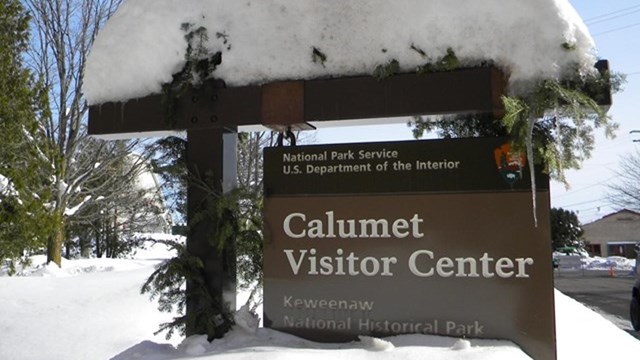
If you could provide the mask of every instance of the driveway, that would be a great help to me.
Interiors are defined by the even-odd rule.
[[[629,320],[629,305],[631,297],[631,292],[635,279],[627,274],[617,274],[612,278],[607,271],[586,271],[569,273],[565,272],[560,273],[556,272],[554,280],[555,286],[558,290],[567,295],[591,308],[594,308],[608,318],[619,327],[640,340],[640,334],[634,331]]]

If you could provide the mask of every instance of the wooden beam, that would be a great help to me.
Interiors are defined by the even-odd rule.
[[[279,131],[290,127],[304,130],[310,122],[384,118],[423,115],[483,113],[493,113],[497,117],[503,116],[504,112],[501,96],[506,94],[507,80],[504,74],[494,66],[424,74],[400,74],[381,80],[369,76],[272,83],[261,86],[231,87],[222,87],[219,82],[209,82],[201,89],[188,92],[176,100],[172,121],[167,120],[161,95],[153,95],[121,103],[113,102],[91,106],[89,110],[89,134],[114,138],[152,136],[159,132],[193,130],[216,128],[234,128],[238,126],[263,125]],[[596,94],[589,94],[602,106],[606,108],[611,105],[611,91]],[[608,72],[608,61],[597,62],[596,67],[603,74]]]
[[[422,115],[474,113],[494,112],[502,109],[502,104],[499,100],[501,95],[505,93],[506,82],[502,73],[496,68],[485,67],[425,74],[404,74],[393,76],[383,80],[378,80],[372,77],[334,79],[309,81],[305,83],[305,121],[343,120]]]
[[[185,94],[175,105],[174,123],[165,120],[161,95],[154,95],[121,103],[107,103],[89,107],[89,134],[94,135],[106,135],[129,134],[139,136],[159,131],[188,130],[231,127],[247,125],[301,125],[306,122],[355,119],[368,119],[403,116],[441,114],[498,112],[503,109],[498,97],[505,93],[506,82],[502,73],[494,67],[484,67],[429,74],[401,74],[382,80],[371,77],[356,77],[288,82],[286,87],[273,84],[232,88],[218,88],[211,86]],[[281,118],[283,123],[277,124],[277,118]]]

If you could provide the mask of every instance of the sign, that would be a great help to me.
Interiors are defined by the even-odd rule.
[[[510,153],[508,141],[500,138],[490,138],[270,148],[265,150],[265,260],[264,317],[266,326],[317,341],[350,341],[358,335],[384,336],[412,333],[478,338],[509,339],[518,344],[535,359],[555,359],[555,336],[551,244],[550,240],[548,178],[537,171],[537,207],[539,226],[534,225],[527,158]]]

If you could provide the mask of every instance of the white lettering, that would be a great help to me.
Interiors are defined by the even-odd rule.
[[[516,275],[516,278],[529,278],[529,276],[526,271],[525,267],[527,266],[525,265],[533,265],[535,261],[531,258],[515,258],[516,262],[518,265],[518,271]]]
[[[307,220],[306,214],[296,212],[286,216],[283,222],[283,227],[285,234],[291,238],[299,239],[307,237],[311,239],[322,238],[390,238],[404,238],[411,236],[414,238],[423,238],[425,235],[422,229],[424,221],[418,214],[414,214],[410,219],[399,218],[395,219],[391,222],[391,229],[389,229],[390,220],[382,218],[378,219],[336,219],[334,211],[326,211],[324,220],[320,218]],[[301,220],[302,224],[298,221]]]
[[[513,276],[514,272],[512,271],[506,271],[504,270],[509,270],[513,268],[513,264],[514,265],[512,260],[508,258],[501,258],[496,261],[495,270],[496,268],[496,273],[499,277],[504,278],[509,278]]]
[[[533,258],[517,258],[513,259],[506,257],[502,257],[495,259],[485,253],[478,259],[471,257],[460,257],[456,258],[444,257],[436,258],[432,251],[421,249],[413,252],[409,258],[408,263],[409,270],[416,276],[421,277],[428,277],[436,275],[445,278],[451,277],[490,278],[497,276],[501,278],[529,278],[528,267],[534,264]],[[517,264],[517,271],[515,271],[516,265],[513,264]]]
[[[284,230],[286,235],[292,238],[301,238],[305,236],[306,236],[306,234],[304,230],[300,233],[298,234],[294,234],[291,230],[290,224],[292,219],[295,217],[299,217],[302,221],[306,221],[306,217],[305,214],[299,213],[292,213],[287,216],[284,220],[283,225]]]
[[[295,275],[297,275],[301,266],[307,250],[300,250],[300,256],[297,262],[294,258],[293,255],[293,251],[295,250],[285,249],[284,252],[286,255],[293,273]]]
[[[409,268],[411,272],[415,275],[419,277],[429,277],[433,275],[434,271],[435,270],[431,269],[426,273],[422,272],[417,268],[416,263],[417,257],[420,255],[427,255],[431,259],[435,258],[433,252],[426,250],[420,250],[413,252],[409,259]]]

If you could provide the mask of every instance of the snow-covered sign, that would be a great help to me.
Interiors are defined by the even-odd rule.
[[[371,74],[378,65],[397,59],[401,72],[412,72],[420,65],[440,59],[451,49],[465,67],[488,62],[494,63],[510,76],[512,92],[517,92],[520,84],[543,78],[560,78],[564,71],[577,65],[588,72],[596,61],[593,40],[584,24],[568,0],[393,0],[252,0],[238,1],[216,0],[126,0],[100,33],[94,44],[87,62],[84,91],[90,104],[127,100],[161,92],[161,84],[172,82],[172,76],[184,66],[187,46],[186,33],[202,26],[207,29],[208,39],[204,44],[208,54],[221,53],[222,61],[213,75],[231,86],[258,84],[288,79],[306,79]]]
[[[436,334],[447,336],[512,340],[535,360],[555,360],[554,306],[549,226],[535,226],[530,214],[531,184],[527,166],[516,179],[504,178],[501,168],[511,156],[494,157],[496,150],[503,155],[509,138],[458,139],[266,148],[264,154],[264,221],[265,225],[264,266],[264,326],[317,341],[350,341],[358,335],[390,336],[408,333]],[[548,181],[537,166],[538,215],[542,223],[549,222]]]

